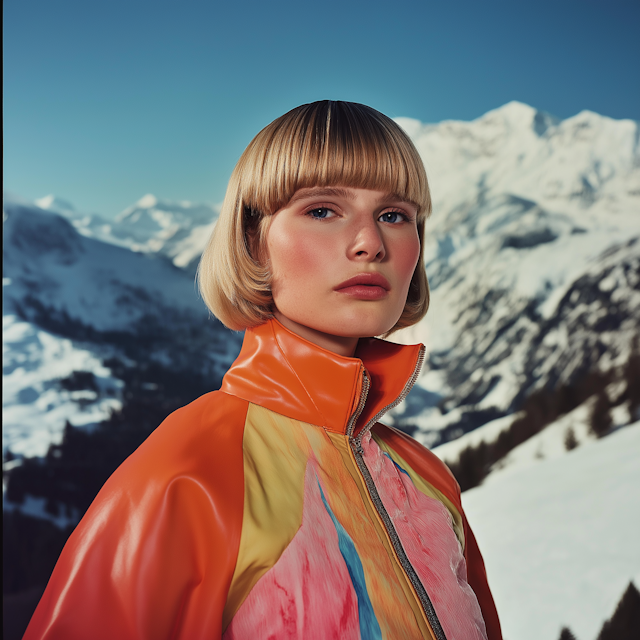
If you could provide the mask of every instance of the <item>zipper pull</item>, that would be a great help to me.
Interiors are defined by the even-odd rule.
[[[362,381],[358,406],[356,408],[349,421],[346,432],[350,443],[354,443],[353,433],[357,421],[364,408],[366,401],[370,385],[370,380],[366,370],[362,366]]]
[[[371,383],[369,375],[364,366],[362,369],[362,393],[359,411],[358,410],[358,416],[364,407]],[[350,437],[352,448],[355,454],[362,456],[365,454],[361,444],[361,437]]]

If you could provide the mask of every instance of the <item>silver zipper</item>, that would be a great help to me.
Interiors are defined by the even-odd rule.
[[[405,385],[400,395],[391,403],[382,409],[368,422],[355,439],[358,447],[362,451],[361,442],[363,437],[382,417],[385,413],[394,408],[404,400],[414,385],[418,377],[424,361],[426,349],[422,344],[420,349],[414,370],[411,376]],[[354,427],[355,427],[355,420],[351,428],[351,432],[347,432],[351,440]],[[370,381],[367,386],[367,393],[369,391]],[[358,417],[362,411],[361,408]],[[364,401],[362,405],[364,408]]]
[[[412,375],[407,382],[403,390],[396,400],[379,411],[365,426],[356,438],[352,436],[356,422],[364,407],[370,386],[370,381],[365,371],[363,375],[363,387],[359,404],[348,425],[347,433],[356,463],[361,473],[373,504],[384,525],[395,552],[402,567],[414,588],[429,623],[437,640],[446,640],[446,636],[427,592],[409,560],[389,515],[383,504],[371,475],[363,459],[362,438],[384,414],[404,400],[415,383],[423,363],[426,349],[422,346]]]
[[[346,433],[351,443],[352,440],[352,434],[356,423],[364,408],[370,387],[370,379],[364,367],[362,373],[363,379],[359,403],[351,417],[347,425]]]

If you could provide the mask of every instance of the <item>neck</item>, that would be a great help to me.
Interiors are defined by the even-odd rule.
[[[337,336],[321,332],[291,320],[276,310],[273,315],[281,324],[294,333],[316,345],[343,357],[353,357],[358,343],[359,337],[353,337]]]

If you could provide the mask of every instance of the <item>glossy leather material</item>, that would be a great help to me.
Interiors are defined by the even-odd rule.
[[[360,339],[355,356],[361,360],[371,380],[370,387],[365,407],[358,420],[355,431],[356,436],[381,410],[387,407],[399,397],[407,385],[412,386],[414,381],[410,379],[413,374],[419,372],[421,366],[418,362],[422,351],[422,345],[413,345],[405,346],[373,338]]]
[[[404,346],[372,338],[360,340],[354,358],[342,357],[321,348],[292,333],[274,319],[246,332],[241,353],[231,369],[225,374],[221,390],[259,405],[285,416],[320,426],[334,433],[345,433],[349,421],[359,402],[364,366],[372,381],[365,408],[357,423],[356,432],[383,408],[399,396],[416,367],[421,345]]]
[[[247,402],[214,391],[171,415],[118,469],[106,483],[65,546],[25,635],[24,639],[71,640],[206,640],[221,637],[222,614],[235,565],[242,524],[243,496],[242,434]]]
[[[374,339],[360,340],[355,358],[343,358],[322,349],[292,333],[273,319],[247,332],[240,356],[225,376],[221,391],[210,393],[171,415],[109,479],[66,545],[25,636],[26,640],[97,638],[178,640],[219,639],[251,589],[240,589],[242,577],[234,574],[243,563],[251,564],[241,550],[241,540],[249,531],[246,489],[261,497],[259,478],[250,490],[246,468],[254,462],[257,449],[246,439],[248,415],[261,416],[264,423],[254,425],[250,434],[268,444],[277,420],[269,418],[269,411],[307,425],[286,424],[292,442],[321,441],[332,458],[332,441],[347,442],[343,435],[360,399],[364,370],[372,380],[368,398],[356,427],[356,432],[399,396],[416,370],[421,346],[406,347]],[[420,444],[396,430],[376,424],[373,434],[405,460],[443,500],[465,533],[456,532],[463,545],[470,584],[476,595],[486,622],[489,640],[501,640],[499,623],[487,581],[482,558],[462,510],[459,487],[445,465]],[[302,519],[303,502],[292,495],[303,490],[284,495],[286,505],[301,502],[293,518]],[[326,487],[335,483],[334,496],[346,485],[318,470]],[[298,445],[288,444],[286,450],[298,460]],[[229,606],[229,591],[245,594]],[[292,538],[298,525],[293,522],[288,538]],[[279,515],[265,512],[268,522]],[[278,552],[265,568],[277,561]],[[275,527],[274,540],[281,534]]]

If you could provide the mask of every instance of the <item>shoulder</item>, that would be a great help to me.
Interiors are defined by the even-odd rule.
[[[172,483],[192,480],[200,488],[208,487],[215,483],[220,484],[220,475],[233,479],[242,478],[243,457],[242,450],[245,418],[248,406],[247,402],[219,391],[207,394],[170,414],[136,451],[127,458],[108,480],[99,496],[125,493],[135,501],[156,492],[163,492]]]
[[[446,496],[461,510],[460,488],[455,478],[445,463],[423,445],[408,435],[394,428],[378,422],[373,428],[373,432],[384,442],[409,463],[413,470]]]
[[[247,403],[220,392],[213,392],[172,413],[130,457],[109,478],[64,547],[45,593],[31,623],[26,637],[103,638],[165,637],[167,630],[183,629],[179,637],[202,637],[202,628],[220,629],[226,593],[234,571],[242,529],[244,498],[243,456],[242,445]]]
[[[158,526],[171,528],[170,520],[195,532],[200,529],[198,523],[213,519],[225,530],[241,527],[244,486],[243,433],[248,403],[220,392],[211,392],[173,413],[120,465],[106,482],[92,503],[72,536],[72,545],[103,545],[105,540],[119,540],[123,530],[135,522],[139,530],[151,531]]]
[[[147,449],[155,454],[166,453],[172,456],[179,452],[215,442],[219,445],[215,448],[231,443],[237,435],[241,438],[249,402],[220,391],[215,391],[204,395],[169,415],[141,446],[138,451],[145,454]]]

